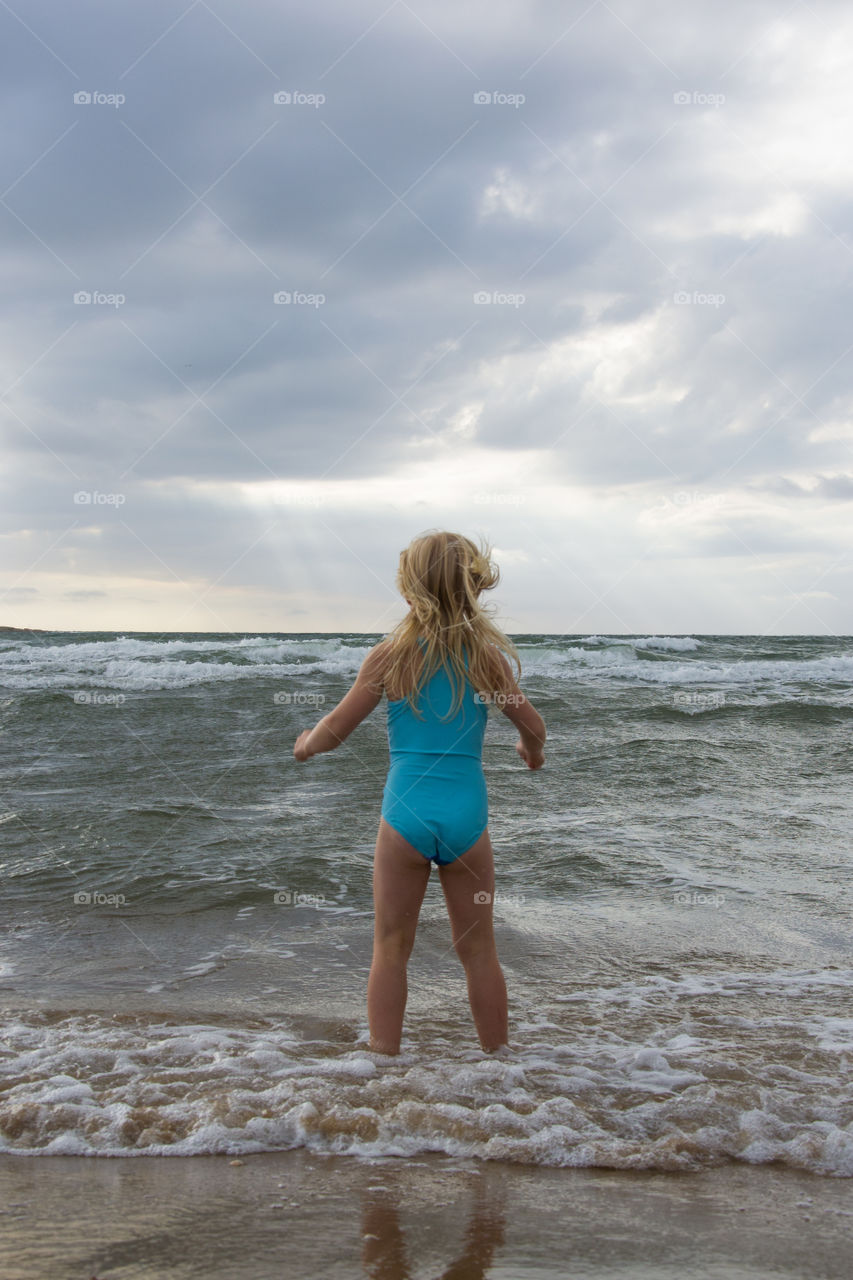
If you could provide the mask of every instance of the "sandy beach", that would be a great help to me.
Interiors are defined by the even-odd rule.
[[[226,1157],[170,1158],[3,1157],[0,1161],[0,1199],[4,1224],[0,1270],[6,1280],[64,1280],[221,1277],[225,1280],[368,1276],[385,1280],[446,1276],[459,1280],[629,1276],[633,1279],[775,1277],[849,1277],[853,1214],[849,1181],[771,1167],[722,1166],[694,1174],[546,1168],[425,1156],[414,1160],[389,1157],[371,1161],[294,1151],[247,1156],[238,1164]]]

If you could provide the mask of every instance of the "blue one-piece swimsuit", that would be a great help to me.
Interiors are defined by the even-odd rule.
[[[487,706],[467,678],[461,706],[452,718],[448,716],[453,700],[453,690],[446,670],[440,665],[419,690],[416,704],[424,719],[417,719],[406,699],[388,700],[387,717],[390,765],[383,792],[381,816],[427,859],[441,867],[465,854],[484,832],[488,823],[488,796],[482,765],[482,750],[488,714]]]

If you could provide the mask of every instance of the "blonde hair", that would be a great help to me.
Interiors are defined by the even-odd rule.
[[[402,595],[410,601],[410,611],[388,635],[389,651],[383,674],[384,685],[404,689],[420,654],[419,636],[426,640],[422,669],[406,698],[416,716],[422,718],[416,704],[420,688],[441,664],[454,687],[453,673],[460,678],[448,717],[452,717],[461,706],[466,677],[487,703],[499,694],[509,694],[512,685],[501,662],[491,649],[492,644],[512,658],[521,677],[519,654],[511,640],[496,626],[479,600],[480,594],[497,586],[500,578],[499,568],[490,560],[490,548],[485,544],[479,549],[469,538],[447,531],[429,531],[416,537],[400,555],[396,584]],[[467,649],[468,667],[466,672],[462,653]]]

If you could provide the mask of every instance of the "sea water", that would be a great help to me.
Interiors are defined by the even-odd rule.
[[[237,1154],[287,1148],[369,1157],[433,1152],[542,1165],[693,1170],[730,1161],[785,1164],[824,1175],[853,1176],[853,957],[851,950],[853,638],[792,636],[516,636],[524,691],[547,722],[546,767],[530,772],[513,749],[517,732],[492,706],[483,751],[496,870],[495,930],[509,993],[510,1050],[487,1056],[478,1047],[436,870],[431,873],[409,970],[409,997],[401,1056],[392,1059],[368,1052],[365,995],[372,948],[372,858],[389,755],[384,700],[337,750],[297,764],[292,743],[343,697],[377,635],[73,633],[0,636],[0,917],[0,1149],[23,1154]]]

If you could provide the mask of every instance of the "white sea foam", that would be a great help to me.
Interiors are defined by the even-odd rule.
[[[0,685],[16,691],[59,690],[69,693],[94,689],[133,693],[186,688],[234,681],[280,680],[291,692],[307,677],[353,679],[372,643],[353,644],[336,637],[253,637],[156,640],[121,636],[113,639],[40,646],[18,641],[0,653]],[[853,686],[853,652],[802,659],[745,658],[733,660],[692,655],[709,644],[692,637],[605,637],[591,634],[577,643],[547,641],[519,644],[524,677],[547,677],[562,681],[621,680],[655,686],[707,685],[747,692],[777,692],[802,699],[802,685]]]
[[[693,637],[662,637],[658,636],[644,637],[631,637],[591,635],[583,638],[582,643],[612,646],[626,645],[638,650],[647,649],[666,651],[683,652],[693,651],[699,648],[701,644],[700,640]]]
[[[0,685],[16,690],[105,688],[134,691],[152,691],[230,681],[273,677],[290,680],[314,674],[347,676],[356,673],[370,646],[352,647],[335,638],[275,639],[261,637],[224,640],[214,637],[197,640],[146,640],[120,636],[115,639],[44,646],[34,646],[20,643],[0,654]]]
[[[528,675],[541,675],[572,681],[606,678],[624,679],[643,684],[681,686],[700,684],[751,690],[758,685],[780,690],[786,686],[808,684],[817,685],[834,684],[849,687],[853,682],[853,654],[798,660],[745,659],[735,662],[711,661],[696,659],[687,662],[671,661],[653,662],[633,658],[625,647],[615,646],[607,649],[586,651],[573,647],[541,658],[535,654],[525,654],[524,672]]]
[[[301,1037],[294,1028],[159,1024],[141,1018],[118,1025],[107,1016],[71,1016],[45,1023],[37,1016],[12,1018],[3,1031],[8,1050],[1,1070],[10,1083],[0,1104],[0,1149],[25,1154],[233,1154],[299,1147],[318,1152],[364,1156],[413,1155],[427,1151],[550,1166],[692,1169],[731,1159],[754,1163],[777,1161],[816,1173],[853,1177],[851,1019],[798,1012],[794,996],[828,992],[852,981],[853,972],[831,969],[696,975],[668,982],[656,976],[614,989],[611,1004],[623,1001],[630,987],[647,1002],[658,999],[665,1016],[647,1019],[645,1035],[607,1016],[607,988],[575,993],[597,1016],[573,1018],[570,1036],[542,1018],[515,1027],[518,1046],[494,1056],[440,1042],[415,1049],[407,1039],[397,1059],[369,1052],[364,1029],[351,1047]],[[708,994],[750,996],[751,1018],[739,1002],[728,1016],[708,1016]],[[765,993],[782,1001],[784,1017],[760,1014]],[[704,997],[699,1020],[693,1020],[694,996]],[[678,1010],[690,1025],[673,1023]]]
[[[558,1002],[588,1001],[639,1004],[646,1003],[662,994],[695,996],[730,995],[745,992],[762,997],[774,994],[785,994],[788,998],[835,988],[845,991],[853,989],[853,969],[828,968],[821,970],[780,969],[763,974],[748,970],[704,975],[692,974],[676,979],[660,975],[650,975],[639,981],[605,987],[587,988],[554,998]]]

